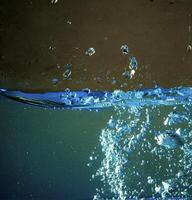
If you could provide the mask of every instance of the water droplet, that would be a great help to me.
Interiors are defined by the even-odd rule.
[[[129,45],[125,44],[120,47],[122,48],[120,48],[123,54],[128,54],[129,50],[128,46]]]
[[[72,22],[68,20],[67,21],[66,23],[70,25],[72,24]]]
[[[132,69],[136,70],[138,65],[137,61],[135,57],[131,57],[133,58],[130,58],[129,67],[132,71]]]
[[[66,80],[67,79],[71,76],[72,73],[70,69],[66,69],[64,73],[63,72],[63,76]]]
[[[59,1],[57,0],[51,0],[52,5],[53,4],[55,4]]]
[[[57,77],[54,78],[50,81],[55,85],[59,83],[59,78],[55,78]]]
[[[85,52],[85,55],[90,56],[94,55],[96,52],[96,50],[92,47],[88,48]]]

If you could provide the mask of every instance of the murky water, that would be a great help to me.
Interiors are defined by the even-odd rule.
[[[86,112],[61,110],[47,110],[28,106],[0,97],[0,111],[1,115],[0,126],[1,149],[0,162],[0,199],[7,199],[5,200],[16,199],[20,200],[29,199],[40,199],[38,200],[54,199],[58,200],[67,199],[87,199],[92,198],[95,190],[95,185],[89,181],[93,172],[87,165],[90,154],[99,143],[98,139],[100,130],[104,127],[108,119],[112,113],[110,109],[105,112]]]
[[[192,158],[192,133],[191,129],[192,123],[191,88],[178,88],[167,90],[157,88],[146,92],[136,91],[125,93],[117,90],[105,99],[101,99],[100,106],[104,101],[103,107],[107,105],[105,101],[111,102],[112,107],[103,109],[99,112],[95,111],[75,110],[52,110],[36,108],[1,98],[1,113],[4,113],[4,117],[1,121],[1,147],[6,153],[1,155],[1,170],[2,198],[7,199],[109,199],[128,199],[147,198],[166,199],[171,198],[190,199],[191,193],[192,176],[191,172]],[[99,103],[97,99],[95,104]]]

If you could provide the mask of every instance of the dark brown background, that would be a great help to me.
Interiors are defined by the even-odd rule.
[[[191,43],[190,38],[189,25],[191,25],[190,18],[192,11],[192,0],[139,0],[58,0],[57,4],[52,4],[50,0],[0,0],[0,87],[13,89],[17,89],[31,91],[53,91],[68,88],[75,90],[86,88],[105,90],[121,89],[126,90],[139,88],[141,83],[143,88],[148,87],[153,87],[156,83],[163,87],[186,86],[192,86],[192,51],[187,51],[187,45]],[[135,56],[138,61],[138,69],[132,80],[127,80],[122,75],[129,62],[130,56]],[[68,63],[72,64],[72,73],[71,80],[64,80],[62,75],[64,71],[64,65]],[[127,43],[131,52],[127,55],[123,55],[120,50],[121,45]],[[90,57],[85,55],[85,50],[89,47],[94,47],[97,53]],[[58,77],[61,81],[55,86],[51,81],[54,77]],[[126,87],[120,88],[122,83],[127,83]],[[112,79],[116,79],[116,84],[112,84]],[[67,23],[69,20],[71,24]]]

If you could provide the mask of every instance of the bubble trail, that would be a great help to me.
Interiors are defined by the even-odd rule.
[[[182,199],[188,199],[192,198],[192,174],[191,170],[192,164],[192,133],[191,128],[192,120],[192,105],[190,99],[192,97],[185,95],[180,91],[173,90],[169,94],[161,90],[154,89],[150,94],[146,94],[136,91],[132,93],[133,101],[130,105],[131,99],[130,97],[127,103],[124,92],[118,91],[113,94],[113,98],[119,101],[114,106],[114,113],[108,121],[105,128],[102,129],[99,138],[101,154],[99,155],[102,160],[100,166],[93,175],[100,180],[103,186],[97,189],[93,199],[112,199],[116,200],[137,199],[173,199],[177,198]],[[169,104],[172,99],[179,99],[180,95],[184,101],[176,101]],[[160,141],[156,140],[158,136]],[[134,102],[135,98],[138,102]]]

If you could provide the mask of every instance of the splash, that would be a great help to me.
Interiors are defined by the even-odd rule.
[[[113,92],[105,91],[92,91],[86,88],[80,91],[71,91],[68,88],[63,91],[59,92],[37,93],[27,93],[19,91],[13,91],[5,89],[0,89],[0,94],[11,99],[24,103],[52,109],[77,109],[81,110],[88,109],[88,110],[101,109],[109,107],[116,107],[120,108],[125,107],[157,106],[185,105],[192,103],[192,88],[181,87],[165,89],[158,87],[154,89],[147,89],[136,91],[131,91],[125,92],[118,90]],[[173,120],[176,120],[176,114],[174,118]]]
[[[115,102],[113,114],[108,121],[105,128],[102,129],[99,138],[100,146],[98,159],[91,162],[98,162],[101,160],[100,166],[95,172],[92,177],[99,180],[103,185],[97,189],[93,199],[115,199],[119,200],[132,199],[148,199],[152,198],[159,199],[170,199],[175,198],[186,199],[190,199],[192,194],[192,174],[191,170],[192,164],[192,115],[191,88],[181,90],[181,88],[176,89],[164,90],[157,88],[149,91],[138,91],[125,93],[120,91],[115,91],[112,95],[110,102]]]

